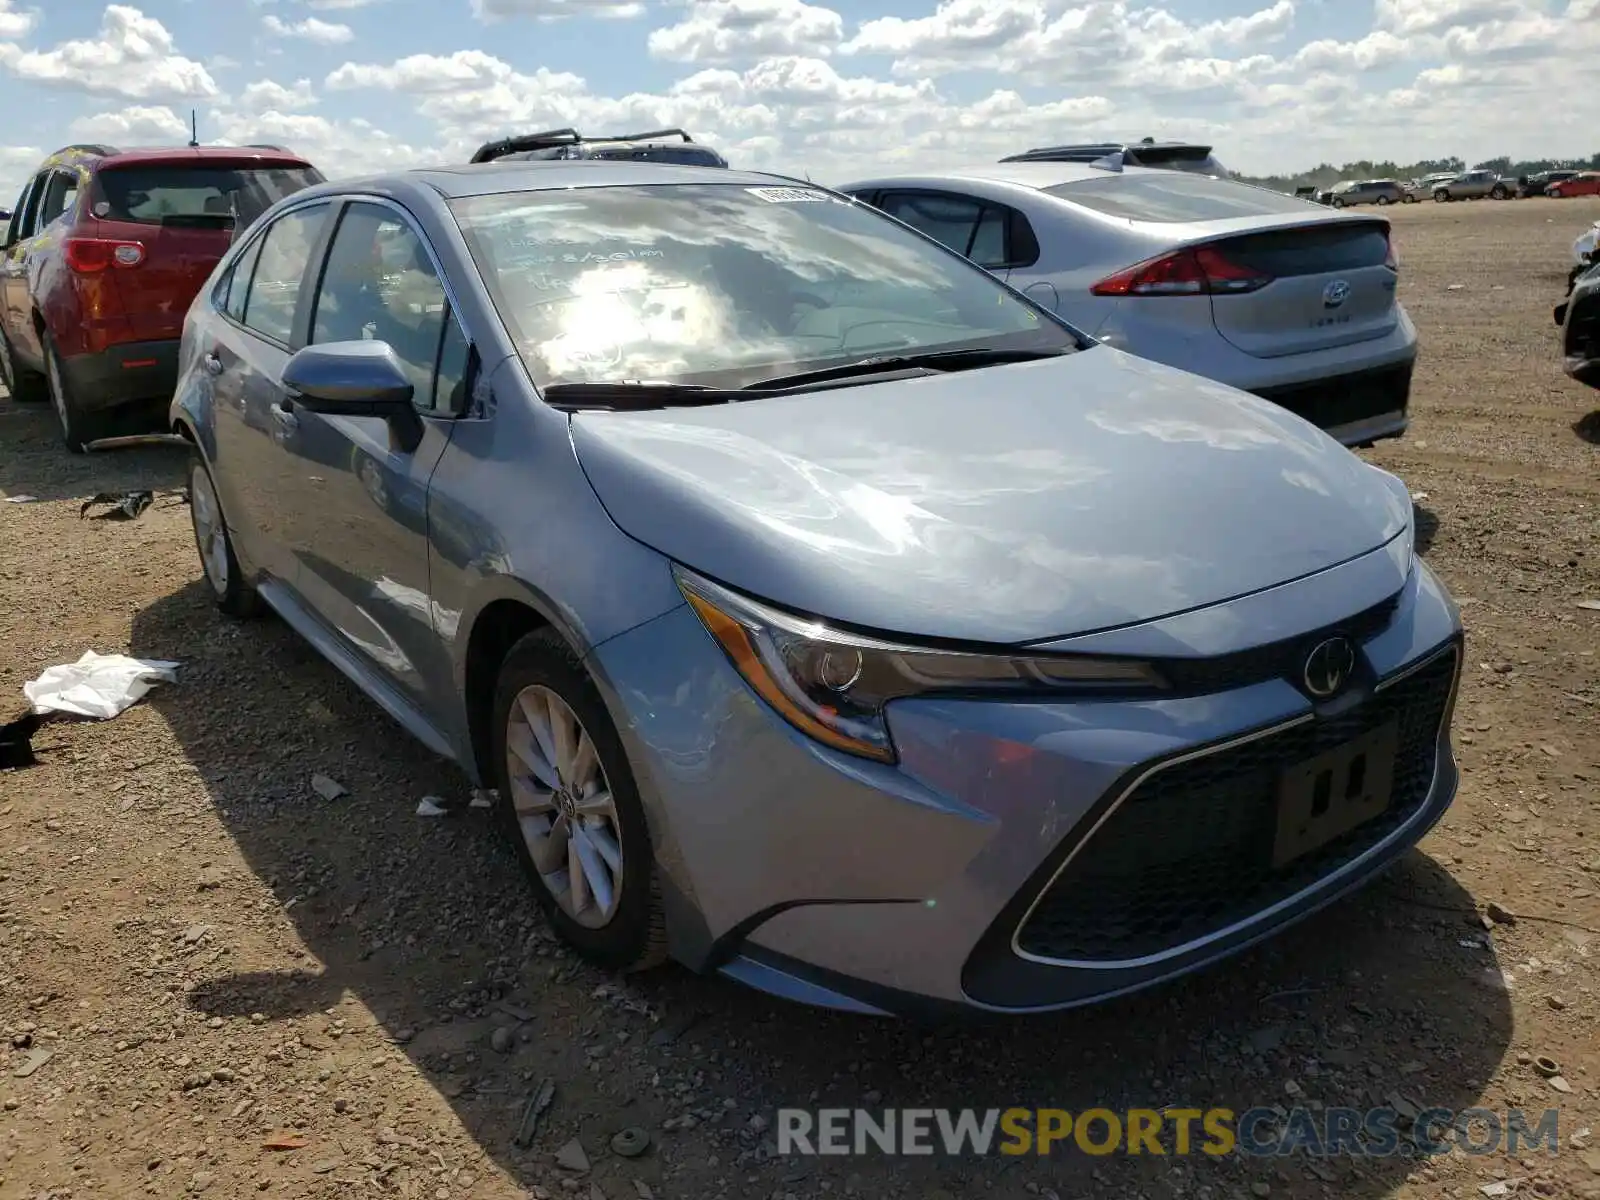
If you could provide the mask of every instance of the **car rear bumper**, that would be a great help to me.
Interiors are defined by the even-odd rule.
[[[114,344],[101,353],[70,356],[61,360],[62,374],[75,402],[83,411],[101,411],[130,403],[171,398],[176,385],[179,339]]]
[[[685,608],[602,644],[592,660],[629,750],[651,818],[675,956],[697,970],[715,971],[788,999],[859,1012],[1037,1012],[1091,1004],[1197,970],[1259,942],[1367,882],[1418,842],[1452,802],[1458,781],[1448,731],[1461,663],[1460,619],[1439,582],[1417,562],[1390,605],[1400,573],[1384,550],[1297,585],[1220,606],[1238,610],[1236,629],[1262,604],[1336,603],[1364,607],[1356,625],[1364,682],[1330,705],[1315,706],[1275,667],[1258,679],[1261,647],[1209,645],[1198,668],[1217,668],[1209,686],[1169,698],[1018,703],[953,697],[896,701],[890,717],[901,761],[893,767],[836,754],[796,734],[750,693]],[[1393,802],[1379,814],[1281,868],[1270,865],[1281,773],[1394,722],[1399,734]],[[1182,619],[1157,622],[1176,641]]]

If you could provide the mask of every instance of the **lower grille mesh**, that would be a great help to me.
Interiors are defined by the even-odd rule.
[[[1449,701],[1459,652],[1454,649],[1340,717],[1311,722],[1159,771],[1140,784],[1079,850],[1065,871],[1050,885],[1018,934],[1018,945],[1027,953],[1051,959],[1112,962],[1159,954],[1228,927],[1317,883],[1394,832],[1425,804],[1435,773],[1436,743]],[[1381,814],[1277,870],[1271,866],[1280,771],[1344,744],[1391,721],[1398,721],[1399,737],[1392,802]]]

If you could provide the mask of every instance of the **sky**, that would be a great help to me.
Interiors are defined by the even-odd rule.
[[[154,145],[186,143],[193,109],[203,143],[275,142],[306,156],[331,177],[466,159],[479,143],[510,133],[571,125],[592,134],[677,125],[721,149],[734,165],[842,182],[859,172],[959,164],[1062,141],[1150,136],[1204,139],[1228,167],[1253,174],[1292,172],[1330,160],[1579,156],[1600,152],[1600,0],[828,0],[143,0],[105,5],[94,0],[0,0],[0,200],[8,206],[43,155],[75,141]]]

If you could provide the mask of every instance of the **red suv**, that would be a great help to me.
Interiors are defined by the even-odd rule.
[[[185,313],[235,234],[278,199],[325,179],[309,162],[276,146],[123,150],[100,145],[73,145],[48,158],[17,199],[0,256],[0,374],[17,401],[51,400],[67,445],[75,451],[102,434],[113,411],[153,401],[169,401],[176,382],[177,357]]]

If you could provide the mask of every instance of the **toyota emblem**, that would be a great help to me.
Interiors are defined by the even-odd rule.
[[[1346,280],[1335,280],[1328,283],[1323,290],[1323,302],[1325,307],[1331,309],[1340,307],[1347,299],[1350,293],[1350,286]]]
[[[1303,682],[1307,693],[1318,699],[1332,698],[1349,682],[1356,669],[1356,651],[1351,641],[1342,635],[1324,640],[1314,647],[1307,656],[1302,673]]]

